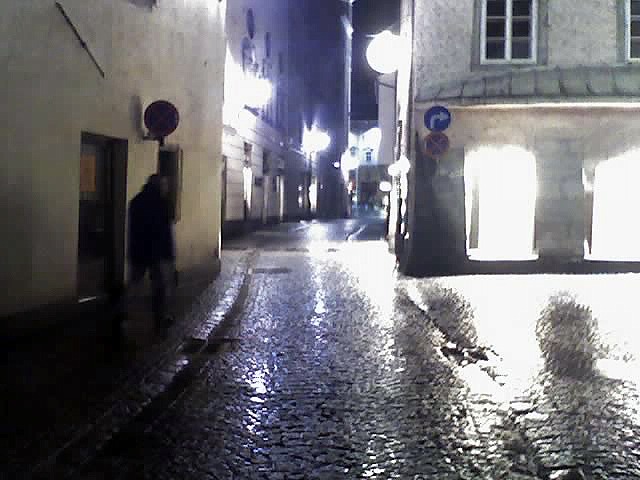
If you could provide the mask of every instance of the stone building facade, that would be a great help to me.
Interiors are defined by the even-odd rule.
[[[85,298],[100,298],[121,287],[125,277],[126,209],[128,201],[140,190],[148,175],[163,169],[172,175],[172,196],[176,209],[177,267],[186,275],[213,275],[219,266],[220,184],[225,1],[133,0],[63,0],[30,2],[5,0],[0,7],[0,78],[4,97],[0,104],[4,153],[2,158],[0,232],[4,251],[0,265],[0,313],[3,317],[49,305],[72,303]],[[166,138],[164,146],[146,138],[142,112],[155,100],[170,101],[181,115],[177,130]]]
[[[290,28],[292,14],[296,7],[289,0],[247,1],[230,3],[227,13],[227,49],[225,87],[225,132],[223,138],[223,234],[234,235],[265,224],[306,217],[308,210],[308,198],[304,193],[308,191],[308,162],[301,148],[303,123],[304,85],[293,66],[291,41],[300,41],[297,31]],[[261,82],[268,82],[271,93],[266,101],[251,99]]]
[[[589,0],[584,2],[536,0],[405,0],[402,5],[401,33],[407,54],[398,73],[398,109],[402,127],[398,149],[410,159],[408,196],[396,246],[403,271],[416,274],[491,271],[594,271],[612,268],[636,269],[640,258],[638,218],[640,203],[634,185],[640,173],[640,2],[633,0]],[[453,120],[446,132],[451,146],[443,156],[428,155],[423,144],[429,132],[424,119],[425,111],[438,104],[451,110]]]
[[[244,0],[229,4],[227,15],[227,37],[228,41],[225,86],[225,131],[223,139],[223,235],[230,236],[268,224],[317,216],[326,217],[336,216],[345,209],[346,198],[343,178],[334,166],[347,147],[350,70],[350,37],[347,33],[350,22],[350,4],[335,0],[323,4],[310,0]],[[333,140],[327,150],[322,152],[303,152],[304,132],[316,129],[327,132]],[[269,82],[273,93],[269,100],[256,106],[253,98],[255,80]]]

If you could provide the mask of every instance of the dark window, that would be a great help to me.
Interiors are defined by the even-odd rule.
[[[265,35],[265,49],[266,57],[269,58],[271,57],[271,34],[272,33],[268,32]]]
[[[249,36],[250,39],[253,39],[255,35],[255,21],[254,14],[252,9],[248,9],[246,16],[246,24],[247,32]]]
[[[244,167],[249,167],[251,166],[252,146],[252,145],[246,142],[244,144]]]
[[[536,21],[536,14],[537,0],[483,0],[483,27],[482,31],[483,59],[487,61],[526,61],[535,59],[534,52]]]
[[[627,8],[628,19],[627,24],[627,36],[629,44],[628,49],[628,60],[640,60],[640,0],[627,0],[628,3]]]

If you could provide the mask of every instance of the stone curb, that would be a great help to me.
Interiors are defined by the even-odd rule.
[[[71,439],[46,458],[36,464],[31,473],[31,478],[50,478],[55,471],[55,478],[68,478],[89,461],[122,429],[137,417],[174,384],[190,367],[196,354],[201,353],[223,328],[225,321],[241,308],[244,303],[250,278],[250,270],[255,258],[255,252],[250,251],[237,265],[223,294],[214,309],[201,300],[189,313],[184,339],[177,347],[172,346],[156,366],[150,368],[143,374],[142,379],[138,376],[125,384],[110,397],[111,406],[92,424],[85,426],[76,431]],[[197,350],[184,353],[194,343],[198,345]],[[205,321],[193,321],[205,317]]]
[[[494,382],[500,384],[499,378],[506,378],[506,375],[500,372],[499,365],[494,362],[495,358],[501,358],[498,352],[490,345],[482,345],[478,343],[468,347],[461,347],[454,343],[450,332],[435,318],[433,314],[422,307],[419,299],[415,297],[416,292],[411,291],[406,288],[399,289],[400,298],[414,309],[416,313],[421,315],[435,328],[440,332],[447,343],[440,348],[442,355],[450,361],[462,368],[472,364],[477,364],[482,372]],[[540,476],[540,466],[529,449],[530,445],[521,437],[514,437],[515,444],[524,449],[527,453],[519,456],[513,455],[514,459],[509,478],[527,480],[539,480],[547,476]],[[509,405],[509,414],[505,418],[510,422],[510,415],[514,409],[514,404],[520,404],[522,399],[514,399]],[[488,353],[494,358],[489,358]]]

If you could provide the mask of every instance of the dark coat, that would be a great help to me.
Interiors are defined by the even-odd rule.
[[[147,184],[142,191],[131,200],[129,208],[129,235],[128,254],[130,262],[135,265],[147,266],[160,261],[171,261],[175,259],[175,252],[172,225],[170,218],[168,201],[163,197],[158,189],[151,184]]]

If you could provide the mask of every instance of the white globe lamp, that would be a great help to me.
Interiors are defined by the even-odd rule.
[[[383,74],[394,73],[398,68],[398,62],[400,46],[400,37],[387,30],[385,30],[373,38],[366,51],[366,57],[369,64],[376,72]]]

